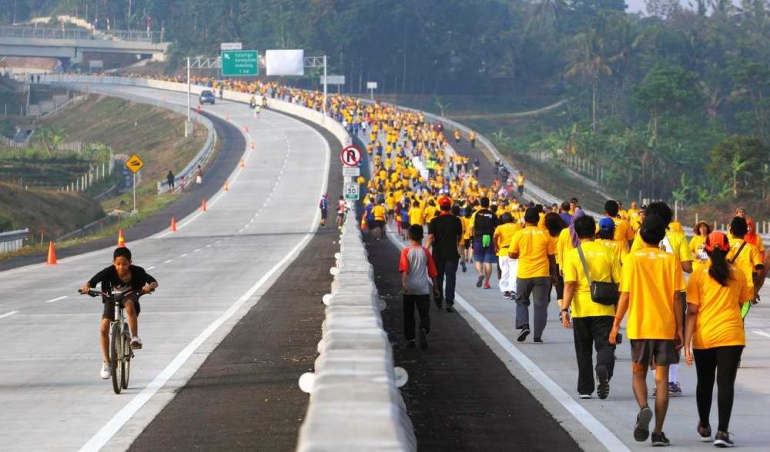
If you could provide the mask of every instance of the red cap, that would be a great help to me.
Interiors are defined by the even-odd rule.
[[[716,231],[709,234],[705,242],[705,248],[708,252],[712,252],[714,249],[718,248],[726,252],[730,249],[730,247],[727,236],[721,232]]]
[[[452,201],[449,197],[445,196],[443,196],[438,199],[438,203],[440,207],[451,207],[452,205]]]

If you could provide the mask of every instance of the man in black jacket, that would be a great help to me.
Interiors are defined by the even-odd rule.
[[[473,257],[478,276],[476,286],[491,289],[490,282],[493,263],[497,262],[497,258],[492,241],[493,234],[498,222],[496,215],[489,209],[490,205],[490,201],[488,197],[483,197],[480,201],[481,209],[474,214],[471,219],[469,225],[473,239]]]
[[[462,240],[462,223],[459,218],[451,214],[452,201],[448,196],[441,196],[438,201],[440,213],[430,221],[428,230],[429,234],[426,249],[431,247],[438,274],[436,278],[440,295],[434,300],[438,308],[442,309],[442,297],[446,302],[446,312],[453,312],[453,307],[455,295],[456,277],[459,260],[458,248]],[[446,275],[446,287],[444,291],[444,279]]]

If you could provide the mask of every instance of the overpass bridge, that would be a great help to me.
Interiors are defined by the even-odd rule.
[[[163,61],[170,42],[160,42],[160,33],[154,32],[132,31],[113,31],[106,33],[101,31],[72,28],[57,28],[2,26],[0,30],[0,56],[64,58],[68,59],[72,62],[82,62],[85,54],[93,53],[98,54],[128,54],[148,56],[157,61]]]

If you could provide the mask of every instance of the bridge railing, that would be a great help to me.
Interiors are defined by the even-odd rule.
[[[88,40],[111,40],[129,42],[139,42],[160,43],[162,34],[160,32],[133,30],[91,30],[79,28],[30,27],[8,26],[0,26],[0,37],[11,38],[61,39]]]
[[[0,254],[20,250],[24,245],[24,240],[28,238],[30,234],[30,229],[25,229],[23,230],[19,230],[4,232],[0,233]]]

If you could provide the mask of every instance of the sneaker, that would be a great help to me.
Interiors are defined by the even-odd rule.
[[[664,432],[662,432],[658,434],[653,432],[651,436],[651,440],[653,448],[654,447],[661,447],[668,446],[671,444],[667,437],[665,436]]]
[[[649,429],[649,425],[653,417],[653,413],[649,406],[644,406],[638,414],[634,432],[633,431],[634,439],[638,442],[642,442],[646,441],[650,434]]]
[[[606,399],[608,396],[610,391],[608,371],[605,367],[599,367],[596,372],[597,374],[598,385],[597,390],[597,394],[600,399]]]
[[[143,347],[141,340],[137,337],[133,337],[131,340],[131,348],[135,350],[137,350],[142,349],[142,345]]]
[[[669,385],[669,397],[677,397],[682,395],[683,393],[679,382],[670,382]]]
[[[413,340],[408,340],[406,346],[408,348],[415,348],[416,346],[416,342],[413,338]]]
[[[443,298],[441,297],[434,297],[434,302],[436,306],[439,310],[441,310],[443,306]]]
[[[463,261],[460,262],[461,268],[463,273],[467,272],[467,267],[465,262]]]
[[[715,436],[713,444],[716,447],[727,448],[734,447],[734,444],[730,437],[728,432],[724,432],[718,431]]]
[[[484,283],[483,288],[484,289],[491,289],[491,285],[488,283]]]
[[[581,399],[590,399],[592,398],[591,394],[580,394],[579,397]]]
[[[712,431],[710,426],[705,427],[701,427],[700,423],[698,423],[696,430],[699,436],[699,439],[703,442],[710,442],[711,440]]]
[[[534,339],[534,343],[543,343],[543,341],[541,337],[535,337]]]
[[[529,334],[530,334],[530,330],[528,327],[524,327],[518,335],[517,337],[517,341],[520,342],[524,342]]]
[[[477,282],[476,283],[476,287],[478,288],[482,287],[483,282],[485,278],[484,276],[478,276]]]
[[[509,291],[505,291],[503,294],[503,298],[507,299],[511,299],[510,298],[511,295]]]
[[[512,300],[516,300],[517,298],[517,293],[514,291],[512,292],[511,293],[510,299]]]
[[[425,351],[428,347],[427,337],[427,333],[424,329],[420,329],[419,334],[420,348]]]
[[[449,313],[455,312],[455,310],[452,305],[448,305],[445,310]]]
[[[109,379],[111,375],[111,367],[109,363],[103,362],[103,364],[100,371],[100,378],[103,379]]]

